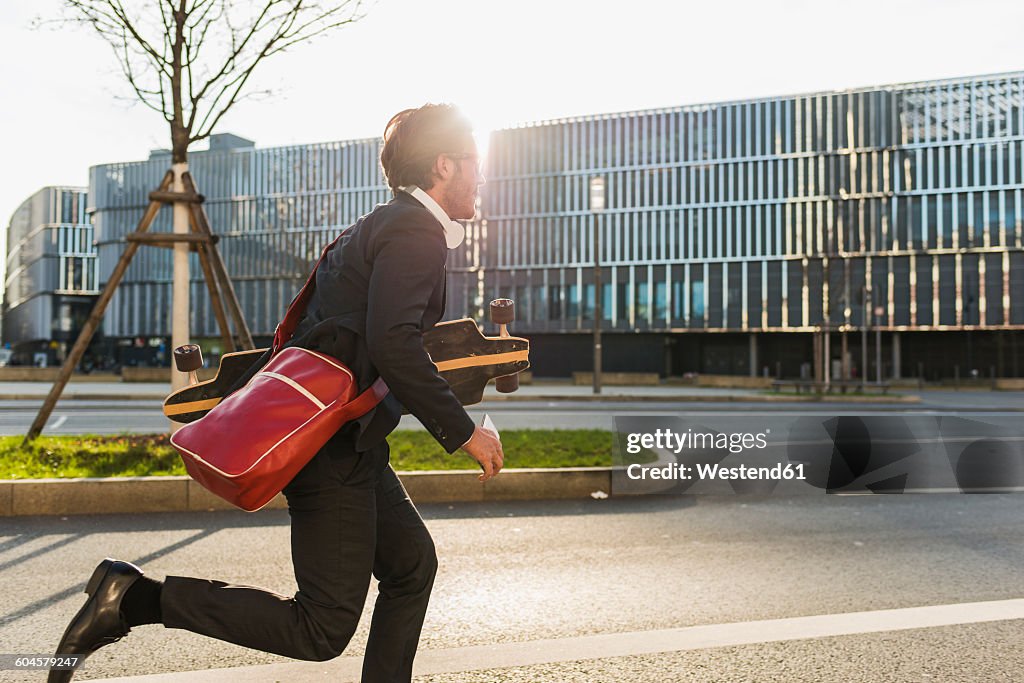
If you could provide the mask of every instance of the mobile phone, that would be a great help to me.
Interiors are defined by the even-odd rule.
[[[500,438],[500,435],[497,429],[489,415],[485,413],[481,423],[481,427],[490,431],[493,432],[496,437]]]

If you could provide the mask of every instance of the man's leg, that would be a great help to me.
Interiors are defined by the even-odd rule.
[[[413,662],[437,567],[437,560],[433,542],[422,520],[392,468],[389,464],[380,475],[377,487],[377,539],[373,573],[379,581],[379,594],[375,606],[363,666],[363,683],[397,683],[410,681]]]
[[[376,500],[373,453],[354,454],[348,441],[336,438],[315,456],[285,489],[291,520],[291,545],[298,590],[294,597],[286,597],[256,588],[203,579],[168,576],[160,598],[165,626],[181,628],[237,644],[298,659],[325,661],[341,654],[355,630],[366,600],[376,541]],[[245,548],[238,548],[239,562],[246,562]]]

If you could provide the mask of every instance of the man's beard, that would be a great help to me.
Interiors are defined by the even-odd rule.
[[[452,219],[467,220],[473,218],[475,214],[476,189],[475,180],[468,180],[460,170],[457,171],[452,184],[446,193],[446,204],[453,209]]]

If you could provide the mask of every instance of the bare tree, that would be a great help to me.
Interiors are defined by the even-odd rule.
[[[171,329],[172,348],[189,343],[189,245],[183,235],[189,232],[191,208],[198,199],[187,176],[189,145],[210,136],[227,112],[248,94],[251,76],[260,63],[272,56],[362,18],[360,0],[63,0],[64,16],[55,22],[90,25],[113,49],[123,74],[141,103],[161,114],[170,127],[173,183],[160,189],[164,200],[173,202],[173,230],[179,238],[174,244]],[[171,372],[172,389],[181,388],[186,380],[183,374]],[[51,407],[67,378],[63,375],[46,403]],[[69,357],[65,370],[69,375],[78,358]]]
[[[264,0],[260,2],[225,0],[64,0],[65,15],[61,22],[89,24],[112,46],[123,74],[141,103],[161,114],[170,127],[173,163],[186,163],[188,146],[211,135],[227,111],[248,95],[246,88],[256,67],[267,58],[361,18],[362,0],[319,2],[303,0]]]

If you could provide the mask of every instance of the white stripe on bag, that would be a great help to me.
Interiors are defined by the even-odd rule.
[[[326,405],[319,400],[305,388],[289,377],[276,373],[268,371],[260,372],[261,375],[274,378],[284,382],[298,391],[315,404],[321,410],[325,409]]]

